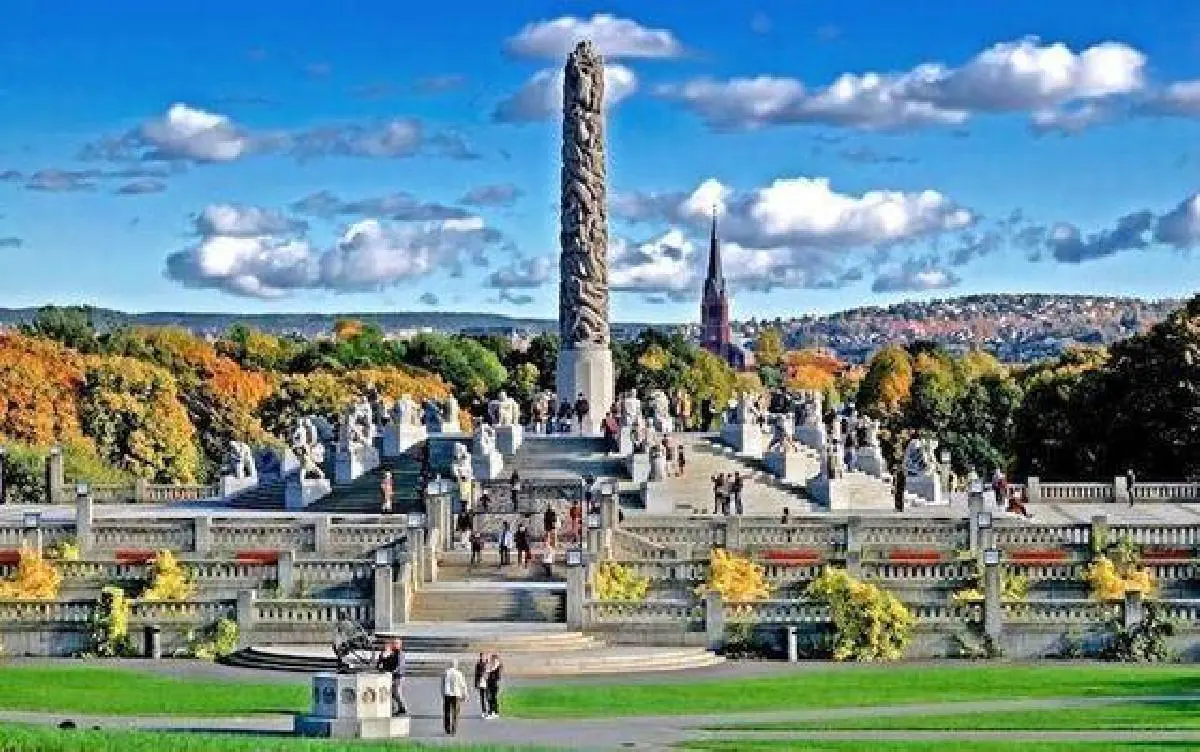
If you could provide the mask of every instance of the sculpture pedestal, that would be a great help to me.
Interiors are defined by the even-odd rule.
[[[632,455],[634,450],[633,439],[633,427],[625,425],[620,427],[618,438],[618,454],[625,457]]]
[[[945,493],[937,475],[929,474],[917,476],[909,475],[905,477],[905,494],[919,497],[918,503],[929,505],[941,505],[949,503],[949,495]]]
[[[627,465],[631,479],[635,483],[644,483],[648,481],[650,476],[651,465],[649,455],[645,453],[631,453],[628,456]]]
[[[355,444],[349,447],[348,451],[340,448],[335,460],[335,484],[349,484],[362,475],[378,467],[380,463],[378,451],[372,446]]]
[[[399,456],[415,445],[420,443],[426,439],[426,431],[424,427],[417,425],[399,425],[394,423],[387,426],[384,430],[382,445],[382,456],[387,457],[395,457]]]
[[[822,426],[801,425],[795,428],[795,438],[803,444],[820,452],[826,444],[826,433]]]
[[[496,445],[499,452],[505,456],[511,456],[515,454],[523,442],[523,427],[519,425],[501,425],[496,427]]]
[[[257,476],[246,477],[222,476],[219,482],[219,492],[222,499],[227,499],[245,491],[257,487],[259,480]]]
[[[721,437],[723,442],[740,454],[752,457],[761,457],[764,449],[764,436],[762,430],[757,424],[738,423],[729,423],[722,426]]]
[[[606,347],[591,347],[585,346],[565,347],[559,353],[556,382],[559,399],[574,403],[581,392],[588,401],[591,413],[583,420],[582,432],[589,435],[599,435],[602,420],[613,403],[614,391],[612,352]]]
[[[764,463],[768,469],[774,476],[783,481],[793,483],[806,483],[820,473],[820,464],[817,458],[809,454],[798,451],[783,452],[779,451],[768,451],[763,455]]]
[[[856,454],[855,467],[859,470],[873,476],[881,478],[887,474],[887,468],[880,447],[876,446],[867,446],[859,449]]]
[[[332,493],[332,485],[328,479],[302,479],[297,475],[289,478],[285,485],[284,501],[286,510],[293,511],[303,510],[312,503]]]
[[[472,453],[471,461],[474,478],[480,480],[494,480],[501,477],[504,465],[503,458],[499,451],[493,451],[487,454]]]
[[[665,455],[661,454],[649,459],[648,482],[655,482],[667,480],[668,474],[668,464]]]
[[[312,677],[312,713],[296,716],[293,723],[296,735],[342,738],[381,739],[407,737],[410,732],[410,721],[407,716],[391,717],[391,696],[392,678],[390,674],[380,673],[337,674],[323,673]]]

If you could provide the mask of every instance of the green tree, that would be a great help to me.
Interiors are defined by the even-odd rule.
[[[761,331],[755,344],[756,361],[760,367],[777,367],[782,362],[785,350],[783,334],[780,329],[773,327],[767,327]]]
[[[97,344],[97,336],[94,324],[94,309],[90,306],[70,306],[62,307],[49,305],[39,308],[31,322],[21,326],[21,330],[25,335],[55,340],[80,352],[87,353],[95,351]]]
[[[873,355],[868,365],[866,374],[859,387],[856,403],[862,411],[881,417],[895,415],[900,411],[910,397],[913,381],[913,373],[912,362],[907,351],[896,345],[890,345],[881,349]]]

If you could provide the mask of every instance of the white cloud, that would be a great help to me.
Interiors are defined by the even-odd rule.
[[[315,247],[304,235],[305,224],[268,209],[224,204],[207,207],[195,220],[197,238],[193,245],[167,256],[166,276],[190,287],[218,289],[236,295],[268,299],[279,298],[301,289],[320,289],[341,292],[383,289],[442,269],[459,275],[464,259],[486,263],[485,250],[502,242],[503,237],[477,217],[417,222],[389,222],[368,218],[349,224],[332,247],[324,250]]]
[[[908,262],[896,268],[879,273],[872,284],[872,292],[925,291],[945,289],[956,286],[960,281],[957,275],[948,270],[915,262]]]
[[[1141,110],[1144,114],[1169,116],[1190,118],[1200,116],[1200,80],[1171,83],[1152,93],[1142,105]]]
[[[1068,104],[1098,101],[1143,90],[1146,56],[1122,43],[1104,42],[1075,53],[1063,43],[1045,44],[1031,37],[995,45],[955,69],[940,63],[923,63],[906,72],[843,74],[825,87],[810,90],[795,78],[764,76],[718,81],[704,78],[658,87],[658,93],[694,111],[714,129],[750,129],[771,125],[793,123],[823,124],[873,130],[896,130],[938,125],[961,125],[974,114],[988,112],[1050,112]]]
[[[1194,194],[1184,200],[1172,210],[1158,217],[1153,236],[1155,241],[1181,249],[1193,248],[1200,244],[1200,194]]]
[[[553,272],[553,260],[545,256],[522,259],[496,270],[488,277],[488,286],[503,289],[526,288],[537,288],[549,281]]]
[[[249,152],[250,140],[228,117],[189,106],[182,103],[173,104],[164,116],[144,123],[139,131],[142,142],[151,150],[151,158],[170,160],[177,159],[201,162],[227,162],[236,160]]]
[[[537,72],[516,92],[498,103],[492,115],[494,122],[519,123],[546,120],[561,113],[563,96],[563,71],[554,69],[546,69]],[[605,106],[610,108],[618,104],[637,90],[638,82],[635,73],[627,67],[617,64],[605,65]]]
[[[648,28],[633,20],[616,17],[608,14],[597,14],[588,19],[568,16],[526,25],[518,34],[506,41],[506,48],[512,54],[525,57],[564,59],[580,40],[590,39],[604,56],[610,58],[674,58],[683,54],[684,47],[669,30]]]
[[[697,288],[698,280],[696,246],[681,229],[671,228],[660,236],[639,244],[634,244],[620,238],[614,239],[610,247],[610,264],[609,281],[611,290],[619,292],[670,293],[680,294]]]

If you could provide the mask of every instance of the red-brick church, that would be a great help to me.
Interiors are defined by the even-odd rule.
[[[730,321],[730,300],[722,270],[720,243],[718,239],[716,211],[714,211],[711,233],[708,268],[703,290],[701,309],[701,330],[700,342],[702,347],[720,357],[736,370],[742,371],[751,369],[755,366],[753,353],[739,344],[733,342]]]

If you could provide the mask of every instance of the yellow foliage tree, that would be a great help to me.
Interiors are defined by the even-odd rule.
[[[180,564],[171,551],[164,549],[156,554],[152,567],[152,579],[150,587],[142,593],[142,599],[152,601],[175,601],[188,600],[195,595],[195,586],[188,573]]]
[[[1122,600],[1127,591],[1134,590],[1149,596],[1155,592],[1156,584],[1151,573],[1135,563],[1123,564],[1101,555],[1089,565],[1086,576],[1094,598],[1103,601]]]
[[[450,389],[448,385],[440,376],[403,368],[383,367],[348,371],[343,377],[345,382],[354,392],[362,393],[373,386],[381,395],[391,400],[397,399],[403,395],[408,394],[417,402],[429,399],[443,399],[449,395]]]
[[[61,575],[54,564],[30,546],[22,546],[17,571],[9,578],[0,581],[0,598],[32,600],[56,600],[61,584]]]
[[[83,377],[78,354],[56,342],[14,334],[0,334],[0,419],[0,436],[12,441],[45,446],[58,441],[82,441],[78,410],[78,396]]]
[[[770,588],[766,579],[764,568],[749,559],[716,547],[711,554],[708,580],[696,589],[700,595],[716,591],[726,603],[745,603],[764,599],[770,597]]]
[[[895,660],[901,658],[910,638],[914,620],[907,607],[892,594],[873,585],[861,582],[849,576],[845,570],[830,568],[810,583],[806,590],[807,597],[828,607],[835,630],[833,658],[837,660],[873,661],[878,660]]]
[[[613,561],[606,561],[601,564],[593,576],[593,585],[595,596],[598,600],[611,601],[641,601],[645,599],[649,586],[649,578],[635,575],[630,568]]]
[[[785,385],[792,390],[813,390],[825,392],[833,387],[837,375],[845,369],[844,363],[828,353],[813,349],[789,351],[784,358],[786,369]]]
[[[897,345],[889,345],[878,351],[870,360],[866,374],[859,386],[857,402],[863,409],[871,410],[881,414],[895,413],[908,401],[913,385],[913,370],[911,358],[906,350]]]
[[[647,370],[657,372],[662,370],[670,364],[671,358],[670,353],[660,346],[655,344],[647,348],[638,360],[638,364],[643,368]]]
[[[784,352],[784,344],[782,332],[776,327],[767,327],[761,331],[755,344],[755,353],[758,366],[778,366],[782,360]]]

